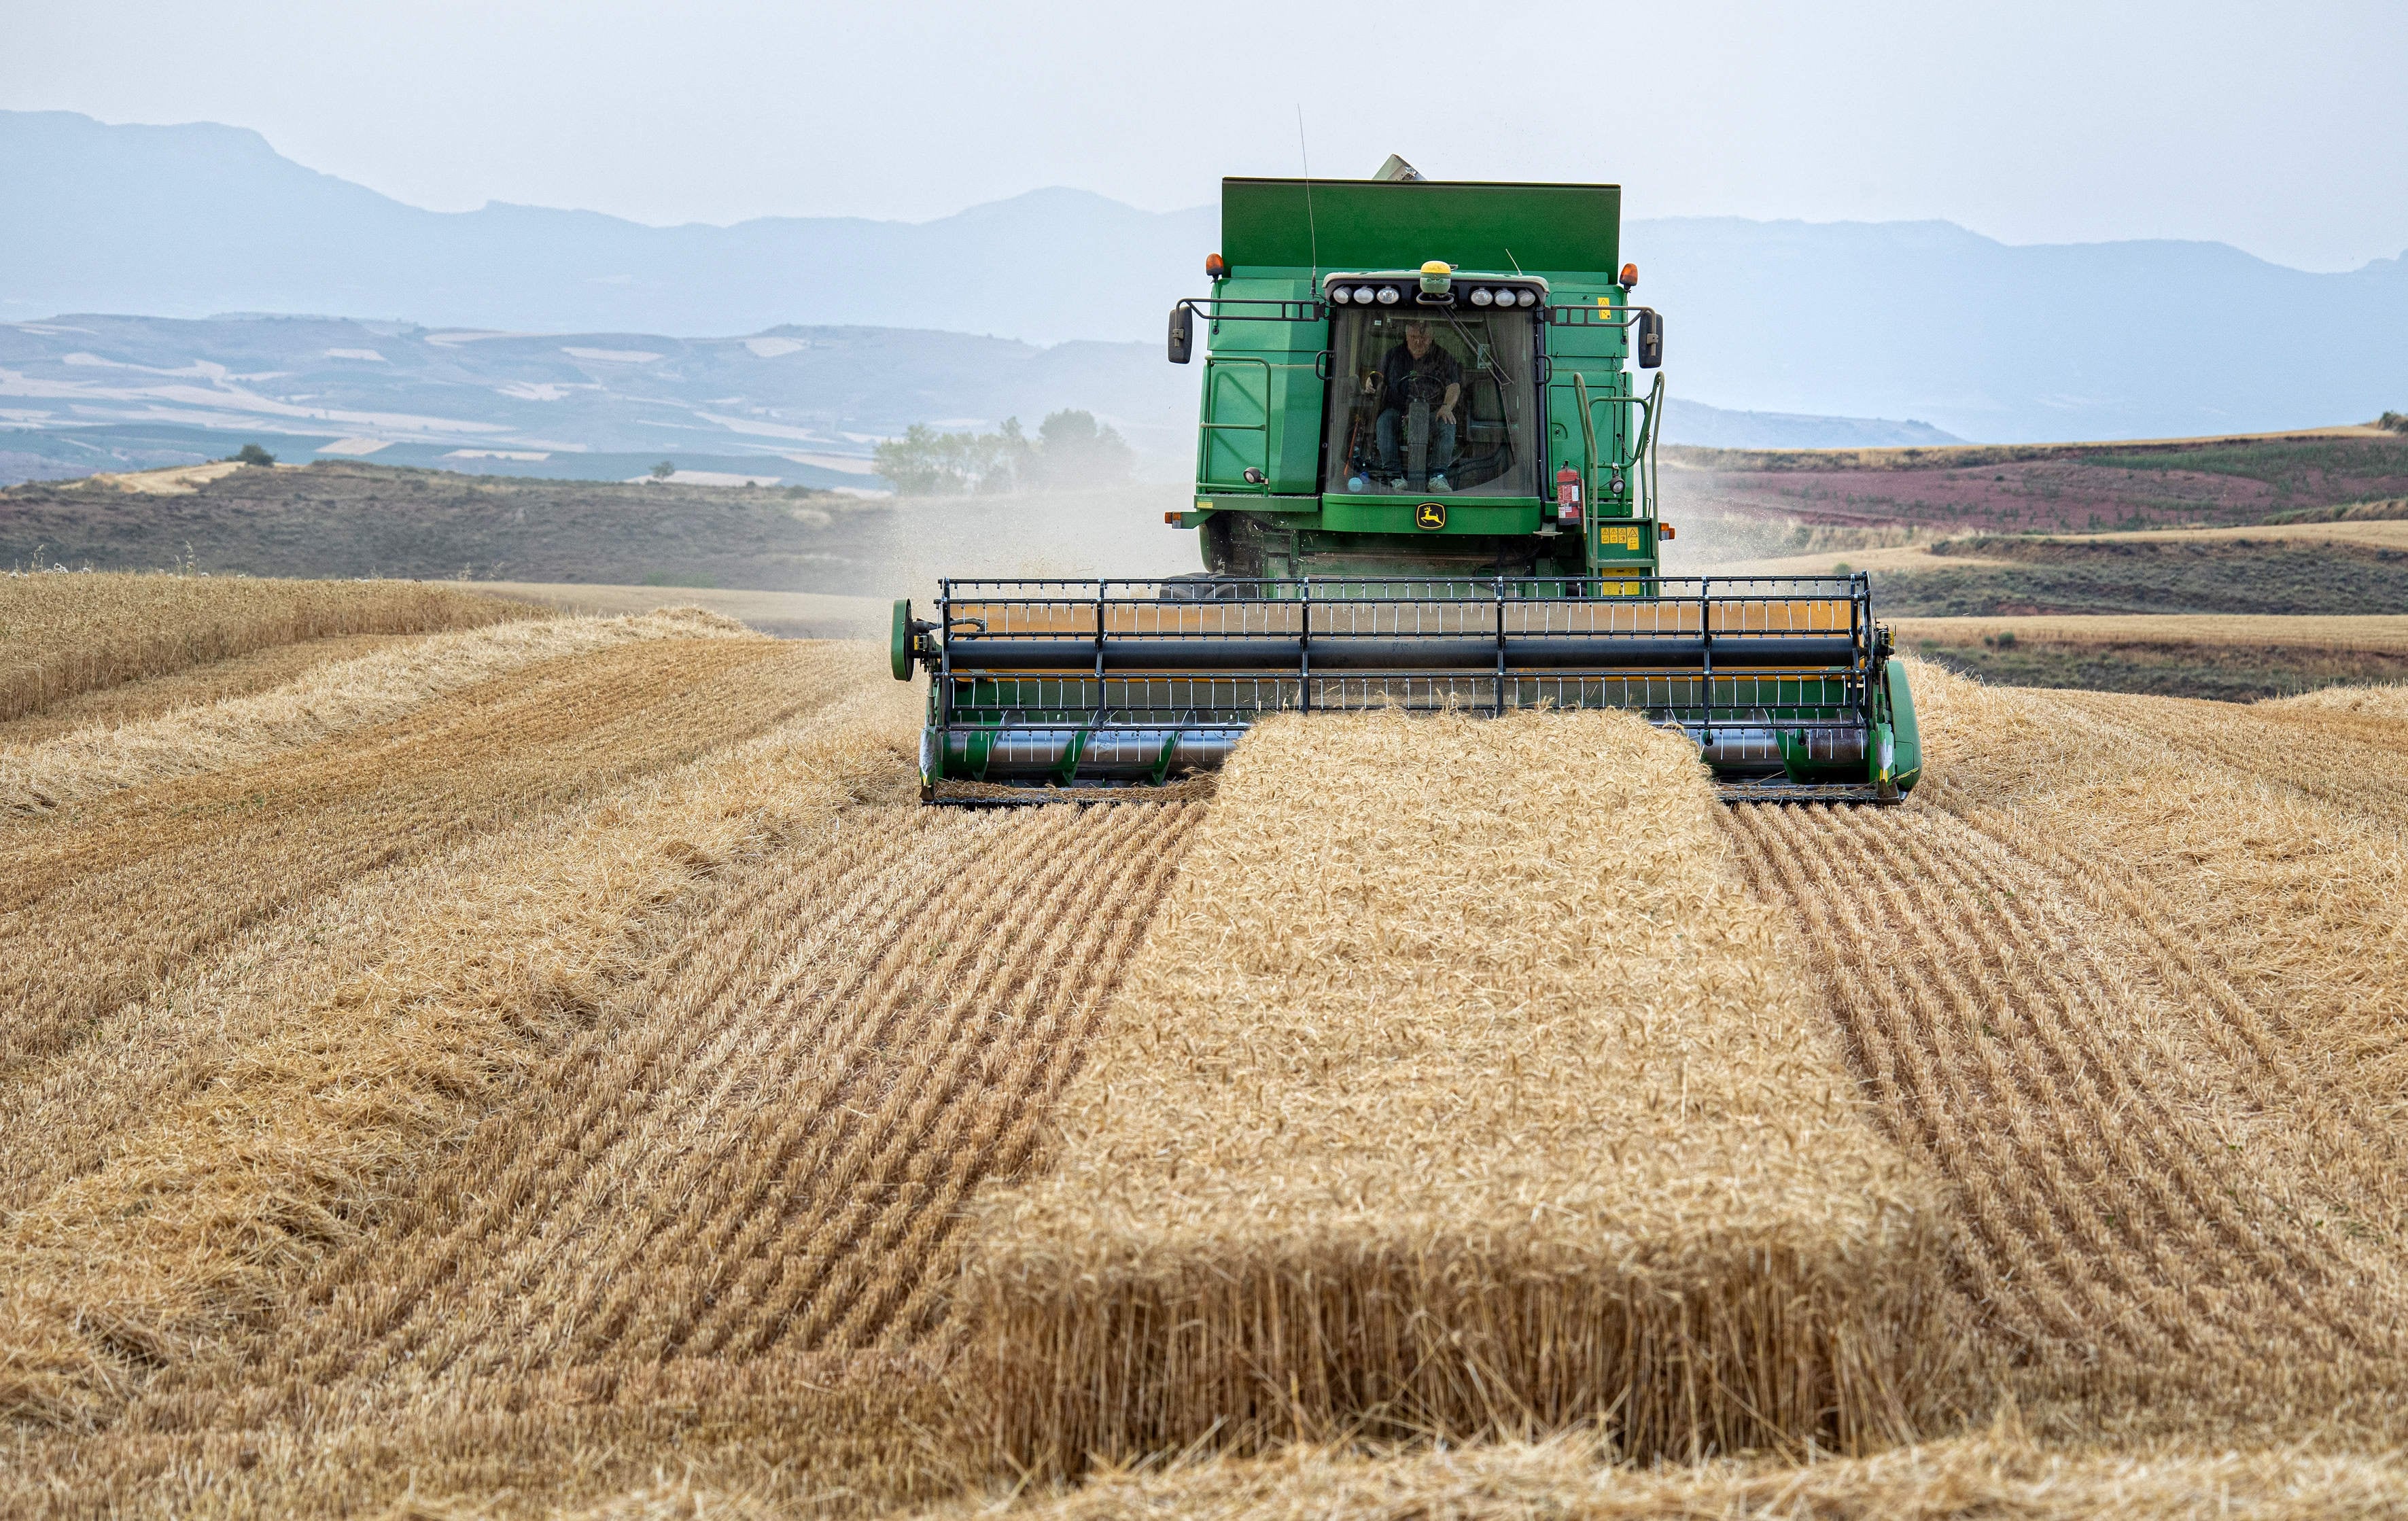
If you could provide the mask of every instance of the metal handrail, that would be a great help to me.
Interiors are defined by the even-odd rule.
[[[1208,413],[1199,423],[1197,490],[1220,495],[1269,495],[1269,456],[1268,437],[1273,410],[1273,366],[1269,361],[1254,355],[1208,355],[1204,398]],[[1210,373],[1214,366],[1251,364],[1262,367],[1265,377],[1265,393],[1261,402],[1265,419],[1258,424],[1213,422],[1210,409],[1215,405]],[[1264,444],[1261,466],[1266,480],[1259,483],[1242,481],[1233,483],[1211,481],[1205,475],[1211,438],[1214,431],[1249,431],[1262,434]]]

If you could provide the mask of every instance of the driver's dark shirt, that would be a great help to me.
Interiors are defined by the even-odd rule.
[[[1443,402],[1446,387],[1461,383],[1461,366],[1434,337],[1419,362],[1412,358],[1405,343],[1400,340],[1389,350],[1379,368],[1384,382],[1382,410],[1398,410],[1406,408],[1415,396],[1411,381],[1418,375],[1425,387],[1425,396],[1434,409]]]

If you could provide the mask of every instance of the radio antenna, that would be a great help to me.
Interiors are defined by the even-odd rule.
[[[1312,182],[1304,121],[1300,101],[1297,107],[1298,126],[1300,157],[1303,166],[1304,187],[1308,214],[1308,224],[1312,264],[1312,286],[1318,292],[1317,228],[1313,217]]]

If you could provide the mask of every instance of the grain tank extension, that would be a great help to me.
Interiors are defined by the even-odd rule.
[[[1656,455],[1664,396],[1661,317],[1632,301],[1636,266],[1618,264],[1618,186],[1429,181],[1394,159],[1380,179],[1225,179],[1221,251],[1205,260],[1211,294],[1179,301],[1170,315],[1168,359],[1204,365],[1193,508],[1168,517],[1199,538],[1201,571],[1157,581],[945,581],[928,619],[897,603],[893,637],[894,674],[931,673],[930,710],[922,746],[923,796],[942,802],[1045,801],[1056,787],[1155,786],[1219,765],[1253,720],[1270,711],[1329,712],[1392,705],[1420,710],[1627,709],[1690,736],[1727,798],[1897,802],[1919,778],[1920,755],[1911,696],[1863,575],[1777,578],[1664,577]]]

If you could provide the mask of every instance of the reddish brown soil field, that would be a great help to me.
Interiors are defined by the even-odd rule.
[[[1815,452],[1665,451],[1668,502],[1739,516],[1766,517],[1838,526],[1914,525],[1938,532],[1977,529],[2022,532],[2070,532],[2257,523],[2274,513],[2408,495],[2408,438],[2358,433],[2264,438],[2202,439],[2168,443]]]

